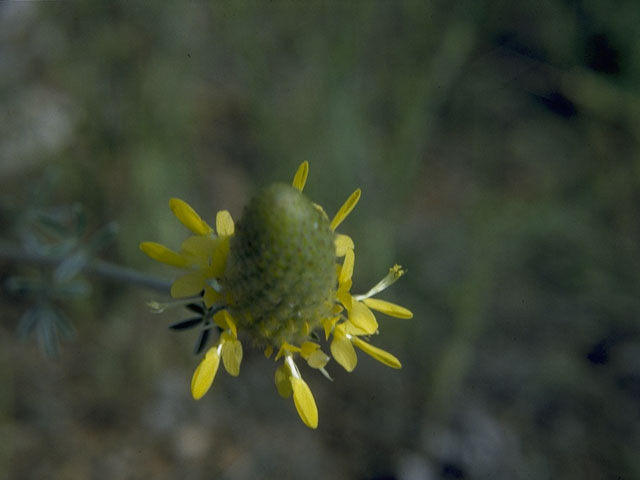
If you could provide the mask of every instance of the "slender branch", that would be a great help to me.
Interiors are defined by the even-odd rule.
[[[94,259],[89,261],[83,266],[82,271],[87,274],[94,275],[108,279],[115,282],[137,285],[164,293],[169,293],[171,285],[171,283],[156,277],[150,276],[131,268],[122,266],[101,260]],[[4,259],[12,262],[22,262],[53,266],[58,264],[65,258],[61,256],[49,255],[25,251],[17,247],[0,242],[0,259]]]
[[[155,277],[147,275],[131,268],[118,265],[100,260],[94,260],[85,267],[86,273],[97,275],[115,281],[138,285],[167,294],[170,292],[171,282]]]

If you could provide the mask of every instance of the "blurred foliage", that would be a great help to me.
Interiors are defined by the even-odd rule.
[[[170,336],[143,307],[149,292],[97,285],[77,324],[79,341],[67,345],[57,363],[45,362],[30,346],[14,345],[14,330],[26,308],[20,301],[2,298],[2,341],[0,424],[5,442],[0,449],[0,471],[9,478],[246,478],[551,479],[628,479],[640,477],[640,328],[639,323],[640,201],[640,44],[637,39],[640,11],[634,1],[448,2],[200,2],[5,2],[0,5],[0,178],[3,203],[11,203],[52,163],[61,171],[65,184],[52,194],[51,205],[83,203],[99,225],[116,218],[122,228],[109,258],[152,272],[169,274],[139,255],[138,241],[152,238],[176,244],[181,236],[165,205],[170,196],[185,198],[202,214],[226,207],[237,218],[254,189],[273,180],[288,181],[298,162],[309,159],[312,168],[306,191],[331,213],[356,185],[363,188],[363,198],[343,229],[357,242],[354,291],[374,283],[394,261],[409,267],[403,288],[388,291],[416,313],[413,321],[385,320],[378,345],[398,354],[405,367],[399,372],[364,363],[352,376],[333,369],[334,382],[310,378],[322,418],[317,432],[308,432],[278,400],[269,367],[258,354],[245,360],[242,386],[223,378],[206,401],[191,402],[187,382],[196,359],[189,356],[189,338]],[[2,262],[2,276],[13,272]]]
[[[43,176],[28,187],[27,204],[15,206],[6,213],[15,219],[14,232],[5,231],[5,235],[17,238],[22,248],[14,250],[25,258],[16,258],[17,263],[31,261],[37,265],[30,265],[15,274],[7,276],[3,285],[10,296],[22,298],[32,303],[19,320],[17,328],[18,336],[24,340],[34,333],[42,349],[51,357],[57,357],[59,338],[73,338],[75,331],[71,321],[57,304],[85,298],[90,292],[90,284],[80,275],[94,256],[113,242],[118,229],[116,222],[111,222],[90,235],[87,231],[86,213],[80,204],[47,206],[56,176],[52,171],[46,171]],[[0,244],[0,252],[6,259],[10,254],[5,244]]]

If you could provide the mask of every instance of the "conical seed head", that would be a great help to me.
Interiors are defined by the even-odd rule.
[[[232,239],[225,276],[223,281],[232,314],[243,327],[252,333],[258,343],[270,343],[278,346],[284,341],[298,345],[307,338],[309,331],[319,326],[321,320],[329,316],[335,292],[336,279],[334,235],[327,218],[312,202],[296,189],[286,185],[275,184],[259,192],[247,206]]]

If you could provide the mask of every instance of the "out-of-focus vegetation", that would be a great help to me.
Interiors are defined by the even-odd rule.
[[[414,310],[414,320],[382,319],[377,344],[400,357],[404,369],[394,372],[365,357],[351,375],[329,364],[334,383],[307,372],[320,412],[320,429],[311,432],[300,424],[292,404],[280,401],[273,384],[273,369],[260,352],[247,353],[239,379],[220,375],[211,393],[199,403],[191,400],[188,388],[194,359],[189,335],[170,334],[165,326],[179,317],[151,315],[144,303],[156,294],[131,285],[93,281],[91,297],[63,307],[76,326],[76,340],[64,342],[58,360],[44,356],[33,341],[19,344],[14,329],[33,300],[2,293],[0,319],[0,478],[152,478],[523,479],[640,479],[640,214],[640,44],[637,33],[640,12],[635,1],[447,2],[4,2],[0,4],[0,170],[2,241],[18,242],[14,229],[29,203],[28,187],[53,170],[58,174],[50,206],[80,202],[88,211],[89,232],[115,219],[121,231],[103,258],[170,278],[174,272],[151,263],[137,250],[140,240],[155,239],[174,245],[184,234],[167,207],[168,197],[183,197],[206,217],[225,207],[237,218],[254,189],[275,180],[289,181],[300,161],[310,160],[311,170],[306,192],[332,213],[356,186],[363,187],[363,199],[342,229],[356,240],[355,291],[363,291],[378,280],[395,261],[410,271],[386,296]],[[33,268],[0,259],[2,279],[30,273]]]

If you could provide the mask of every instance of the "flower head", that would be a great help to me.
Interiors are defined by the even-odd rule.
[[[168,204],[180,222],[194,234],[185,240],[178,252],[155,242],[142,242],[140,248],[153,259],[186,270],[172,285],[171,295],[178,300],[173,305],[184,305],[199,315],[170,326],[177,330],[200,326],[201,332],[196,351],[203,351],[212,331],[218,331],[217,343],[207,350],[192,377],[191,389],[194,399],[200,399],[211,388],[221,360],[226,371],[233,376],[239,375],[243,352],[241,340],[264,350],[266,358],[277,352],[274,359],[283,363],[274,371],[277,392],[285,398],[293,395],[294,405],[302,421],[310,428],[317,428],[318,413],[314,398],[296,363],[298,357],[330,379],[325,368],[331,357],[323,351],[319,332],[323,332],[333,358],[348,371],[352,371],[358,362],[354,347],[393,368],[401,368],[400,361],[396,357],[364,340],[378,333],[378,323],[373,310],[398,318],[412,318],[412,313],[403,307],[374,297],[406,272],[396,264],[377,285],[363,295],[352,295],[351,290],[355,256],[353,239],[335,231],[358,203],[361,193],[359,188],[348,198],[333,218],[329,219],[322,207],[312,202],[302,193],[308,175],[309,163],[303,162],[295,174],[292,185],[274,184],[262,190],[250,201],[236,227],[228,211],[218,211],[214,230],[184,201],[172,198]],[[156,304],[158,312],[168,305]]]

